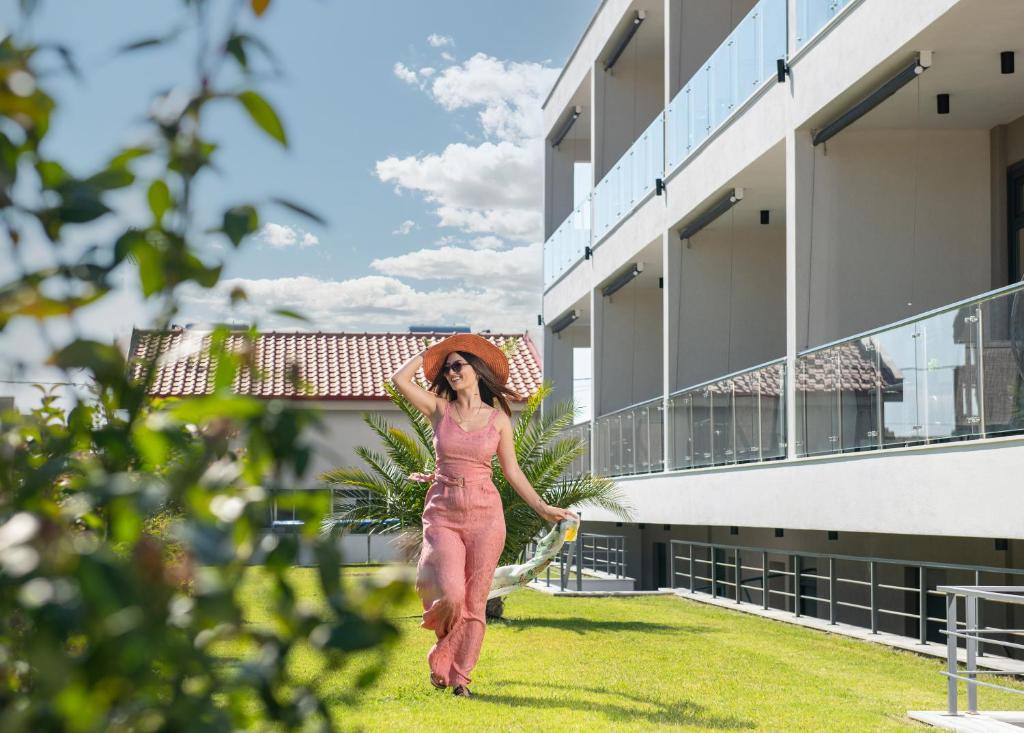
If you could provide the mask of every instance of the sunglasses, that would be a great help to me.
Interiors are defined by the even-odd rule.
[[[445,364],[442,369],[442,374],[447,374],[450,370],[457,374],[461,374],[462,368],[468,365],[468,362],[461,361],[457,361],[449,364]]]

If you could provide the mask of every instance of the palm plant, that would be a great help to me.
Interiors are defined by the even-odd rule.
[[[332,532],[340,522],[359,521],[371,532],[404,532],[408,549],[417,555],[422,541],[422,514],[428,485],[410,480],[409,473],[434,471],[433,426],[392,384],[386,383],[385,388],[391,400],[408,418],[414,434],[410,435],[373,413],[363,413],[363,420],[382,441],[383,453],[360,445],[354,451],[370,468],[342,467],[323,473],[320,478],[329,484],[365,491],[369,497],[326,516],[321,531]],[[585,472],[570,479],[562,476],[567,467],[585,452],[586,447],[580,438],[562,436],[562,432],[571,425],[575,410],[571,401],[558,402],[541,417],[538,412],[541,403],[551,392],[551,385],[545,382],[528,400],[523,410],[513,419],[513,439],[517,460],[526,478],[547,504],[567,508],[594,507],[607,510],[626,520],[631,515],[614,481]],[[496,456],[492,460],[492,478],[503,502],[506,527],[506,542],[499,564],[513,563],[522,558],[529,543],[545,526],[545,522],[525,504],[506,479]],[[503,612],[503,598],[488,602],[488,617],[500,617]]]

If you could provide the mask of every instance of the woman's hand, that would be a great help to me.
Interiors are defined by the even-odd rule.
[[[579,518],[577,514],[571,510],[551,506],[543,502],[540,506],[535,508],[537,514],[546,521],[554,523],[566,519],[572,519],[578,522]]]

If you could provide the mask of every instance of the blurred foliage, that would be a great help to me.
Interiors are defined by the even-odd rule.
[[[342,590],[337,545],[317,535],[328,501],[320,494],[285,491],[305,474],[312,450],[303,435],[319,423],[315,412],[278,401],[259,401],[232,391],[237,370],[249,368],[248,349],[225,348],[227,329],[214,329],[208,350],[215,366],[213,392],[193,400],[154,400],[149,397],[155,363],[130,364],[115,345],[81,337],[72,314],[108,296],[127,270],[159,313],[153,328],[166,330],[177,311],[180,286],[212,288],[220,278],[221,264],[203,259],[212,238],[240,248],[260,224],[257,203],[237,203],[218,216],[214,227],[200,225],[193,210],[197,182],[214,167],[219,145],[203,133],[208,106],[234,103],[275,143],[287,146],[285,128],[271,105],[256,89],[255,59],[277,68],[269,48],[247,29],[259,23],[271,0],[236,2],[223,37],[211,37],[211,0],[182,0],[183,23],[160,36],[124,44],[119,62],[130,63],[133,54],[196,36],[195,80],[156,99],[148,114],[148,141],[116,151],[100,169],[83,174],[46,154],[48,131],[59,106],[42,85],[55,73],[83,76],[69,48],[21,41],[17,31],[0,40],[0,231],[16,275],[0,285],[0,330],[16,320],[33,322],[68,382],[87,378],[92,393],[64,409],[52,391],[30,415],[4,414],[0,436],[0,731],[219,731],[263,727],[333,729],[335,725],[316,680],[300,683],[289,674],[289,654],[298,647],[321,649],[328,670],[339,670],[351,651],[388,648],[398,633],[385,614],[409,589],[406,578],[382,576],[357,596]],[[259,556],[272,576],[273,625],[245,625],[237,590],[246,568]],[[285,575],[302,546],[315,555],[327,607],[315,608],[299,599]],[[279,536],[263,533],[273,498],[306,522],[304,535]],[[259,651],[238,664],[211,654],[212,642],[231,639]],[[118,233],[90,247],[71,246],[68,239],[99,221]],[[151,217],[146,226],[129,226],[121,208],[132,197],[143,202]],[[373,683],[387,655],[375,654],[380,661],[351,681],[353,694]],[[43,268],[25,254],[30,244],[49,253]],[[297,203],[275,199],[275,203],[316,217]],[[51,321],[72,335],[56,343]],[[37,2],[21,0],[22,14],[32,14]],[[255,327],[243,335],[251,347]]]

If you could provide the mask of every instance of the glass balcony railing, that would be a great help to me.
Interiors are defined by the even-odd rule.
[[[666,172],[678,166],[719,127],[769,78],[776,75],[777,60],[787,56],[787,0],[761,0],[750,11],[702,67],[682,88],[666,109]]]
[[[796,45],[798,49],[804,45],[852,0],[797,0],[796,9]]]
[[[797,454],[803,456],[880,449],[926,443],[962,440],[1024,431],[1024,285],[1015,285],[943,308],[924,315],[798,355],[796,368]]]
[[[575,438],[581,440],[586,450],[568,466],[563,474],[564,478],[573,479],[578,477],[590,471],[590,422],[584,422],[572,426],[563,431],[562,436],[566,438]]]
[[[664,137],[663,116],[660,112],[655,119],[597,185],[593,193],[594,219],[594,236],[595,242],[606,234],[655,189],[655,179],[663,177],[664,163]]]
[[[662,398],[657,398],[627,407],[598,417],[596,423],[596,439],[593,445],[596,460],[595,467],[598,475],[613,476],[644,474],[664,470],[663,441],[664,412]]]
[[[588,195],[545,242],[543,247],[544,265],[544,287],[547,288],[584,256],[586,247],[591,244],[591,196]]]
[[[670,468],[675,470],[754,462],[783,458],[786,454],[785,383],[785,362],[780,360],[713,381],[672,393],[668,405],[673,455]]]

